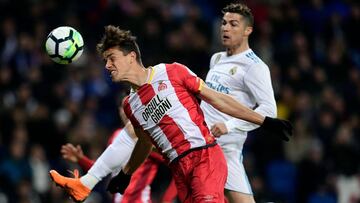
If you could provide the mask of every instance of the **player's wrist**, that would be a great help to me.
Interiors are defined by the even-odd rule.
[[[263,121],[261,125],[261,127],[263,127],[265,129],[272,130],[274,129],[276,124],[274,122],[275,119],[267,116],[265,116]]]
[[[83,158],[86,156],[83,155],[78,155],[75,157],[79,160],[85,159]]]
[[[265,132],[269,134],[273,134],[285,141],[289,141],[289,136],[293,135],[292,134],[293,128],[290,122],[285,120],[274,118],[269,117],[265,117],[263,124],[262,123],[261,128],[265,130]]]

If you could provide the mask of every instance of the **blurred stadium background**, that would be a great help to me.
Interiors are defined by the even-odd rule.
[[[145,66],[166,62],[176,61],[186,65],[204,79],[211,54],[222,49],[219,39],[219,29],[222,7],[231,1],[183,0],[80,0],[76,1],[70,0],[0,0],[0,202],[38,203],[43,202],[69,202],[68,198],[49,181],[48,170],[54,168],[65,174],[67,169],[77,167],[62,160],[59,153],[60,146],[67,142],[82,145],[86,154],[95,159],[106,146],[106,142],[112,131],[121,125],[115,105],[127,87],[112,84],[101,60],[96,54],[95,46],[102,34],[104,25],[113,24],[132,31],[138,38]],[[257,202],[340,203],[360,203],[359,147],[360,141],[360,45],[360,3],[355,0],[250,0],[245,2],[251,8],[255,18],[255,29],[250,39],[250,46],[270,66],[278,107],[279,117],[291,120],[295,127],[294,137],[287,143],[252,132],[244,146],[245,165]],[[47,34],[53,29],[62,25],[74,26],[82,35],[85,42],[85,50],[80,60],[73,64],[64,66],[54,64],[44,52],[44,44]],[[170,174],[166,167],[162,167],[153,185],[153,199],[156,203],[168,183]],[[106,184],[102,182],[87,202],[110,202],[109,197],[103,188]]]

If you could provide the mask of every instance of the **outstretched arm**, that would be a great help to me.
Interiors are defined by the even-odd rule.
[[[62,157],[66,160],[70,161],[74,163],[78,163],[83,170],[87,172],[91,167],[94,163],[94,161],[85,156],[80,145],[77,145],[76,147],[72,144],[71,143],[67,143],[61,147],[61,151]]]
[[[201,90],[199,95],[201,99],[210,104],[220,111],[231,116],[251,122],[255,124],[261,125],[264,121],[265,118],[261,115],[243,105],[230,96],[223,93],[218,92],[204,85]]]
[[[245,73],[244,78],[244,85],[247,90],[251,93],[256,104],[256,108],[253,110],[262,115],[275,118],[277,115],[277,110],[276,103],[272,86],[270,72],[268,66],[262,63],[256,63]],[[240,131],[250,131],[260,126],[244,121],[234,118],[233,118],[225,122],[227,128],[229,132]]]
[[[222,93],[220,93],[205,86],[203,86],[200,91],[199,97],[213,106],[220,111],[234,117],[245,120],[252,123],[260,125],[264,132],[269,134],[273,134],[281,138],[282,140],[289,141],[288,136],[291,136],[293,128],[290,122],[284,120],[268,117],[264,117],[256,112],[246,107],[234,99],[230,96]]]

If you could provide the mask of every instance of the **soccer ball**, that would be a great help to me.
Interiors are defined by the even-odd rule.
[[[49,55],[51,59],[57,63],[62,64],[68,64],[78,59],[81,55],[83,51],[84,42],[80,33],[73,28],[68,26],[61,26],[51,31],[47,38],[45,45],[47,54]]]

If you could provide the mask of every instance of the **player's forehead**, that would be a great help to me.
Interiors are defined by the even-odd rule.
[[[118,54],[122,55],[122,51],[121,51],[117,48],[115,47],[111,47],[113,48],[110,48],[104,51],[103,56],[104,59],[106,59],[110,57],[111,56],[116,55],[120,55]]]
[[[241,14],[229,12],[225,12],[227,13],[224,13],[223,18],[223,20],[228,22],[233,21],[241,22],[243,20],[243,16]]]

